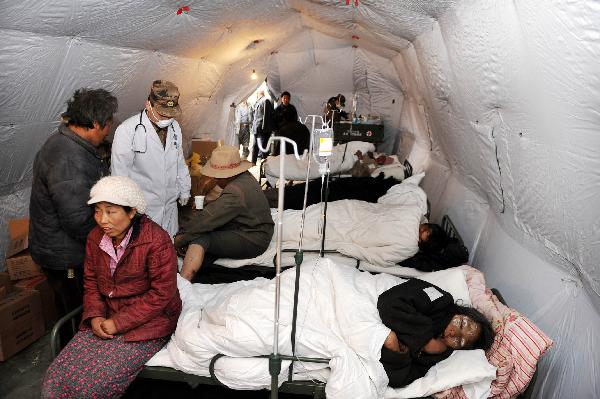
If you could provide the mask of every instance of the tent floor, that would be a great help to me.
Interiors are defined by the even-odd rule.
[[[7,399],[35,399],[40,398],[41,382],[45,372],[51,361],[49,338],[49,334],[47,334],[15,356],[4,362],[0,362],[0,398]],[[137,378],[122,398],[129,399],[148,399],[169,397],[203,399],[215,398],[250,399],[267,399],[271,394],[267,391],[235,391],[217,386],[201,385],[193,390],[187,383]],[[283,399],[299,399],[308,397],[280,392],[279,397]]]

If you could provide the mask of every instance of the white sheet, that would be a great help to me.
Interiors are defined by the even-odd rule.
[[[353,200],[334,201],[328,204],[327,213],[327,225],[325,249],[335,250],[343,254],[360,260],[365,263],[362,267],[368,269],[372,266],[381,267],[396,267],[395,264],[414,255],[418,250],[418,227],[427,211],[426,194],[418,185],[425,174],[420,174],[411,177],[392,187],[375,203]],[[304,231],[303,249],[320,249],[321,244],[320,226],[323,209],[322,203],[307,207]],[[283,217],[282,249],[296,249],[299,241],[302,210],[285,210]],[[276,236],[274,236],[268,249],[256,258],[239,260],[227,259],[219,259],[215,263],[228,267],[238,267],[249,265],[273,266],[273,261],[276,251]],[[288,255],[283,266],[295,264]],[[276,210],[272,209],[272,215],[276,225],[278,220]]]
[[[381,347],[390,330],[381,323],[376,307],[378,294],[405,280],[383,274],[374,276],[349,267],[337,265],[326,259],[303,266],[300,285],[297,338],[297,355],[331,358],[328,370],[321,364],[295,364],[296,375],[305,380],[308,375],[327,382],[326,392],[328,398],[357,398],[408,397],[404,390],[412,396],[425,396],[429,385],[417,381],[399,391],[387,387],[387,377],[379,360]],[[178,282],[184,306],[175,334],[165,349],[157,354],[148,364],[173,367],[188,373],[208,376],[208,366],[213,356],[219,353],[227,355],[216,363],[215,371],[218,378],[228,386],[238,389],[261,389],[269,387],[268,360],[239,358],[272,353],[275,282],[263,279],[229,284],[211,285],[191,284],[181,278]],[[290,337],[295,269],[281,274],[280,345],[279,352],[289,354],[291,350]],[[483,392],[495,376],[495,370],[480,367],[476,372],[437,380],[441,389],[466,382],[480,384],[470,391]],[[460,299],[462,288],[446,284],[457,280],[438,275],[441,287]],[[468,351],[469,365],[486,360],[482,351]],[[432,373],[448,375],[449,369],[458,369],[452,361],[448,366],[439,371],[432,369],[426,378]],[[284,362],[280,382],[285,379],[289,362]],[[452,270],[444,273],[461,275],[462,271]]]
[[[358,150],[363,153],[375,151],[375,147],[372,143],[368,143],[359,141],[354,141],[334,146],[330,160],[330,173],[334,174],[347,172],[351,169],[358,158],[354,155]],[[285,174],[284,176],[286,180],[297,180],[304,181],[306,178],[306,171],[308,164],[308,158],[301,160],[297,160],[294,155],[283,155],[285,158]],[[275,186],[277,180],[280,174],[279,156],[270,156],[265,161],[265,174],[267,179],[272,186]],[[317,163],[311,157],[311,169],[309,179],[314,179],[320,176]]]

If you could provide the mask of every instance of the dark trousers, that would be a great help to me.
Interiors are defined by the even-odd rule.
[[[265,159],[269,154],[269,149],[265,152],[259,151],[258,144],[258,139],[262,140],[261,141],[261,146],[266,146],[269,139],[271,135],[271,132],[264,131],[260,125],[255,133],[255,143],[253,147],[252,154],[252,163],[256,163],[258,158]]]
[[[68,274],[66,269],[57,269],[43,268],[49,283],[54,292],[57,312],[60,318],[83,304],[83,275],[82,268],[74,268],[74,278],[68,278]],[[80,320],[79,316],[70,324],[65,324],[59,332],[60,338],[60,347],[64,347],[67,344],[77,331]]]
[[[239,128],[238,137],[238,146],[241,144],[243,147],[243,153],[242,158],[246,160],[249,154],[250,130],[250,124],[246,123],[243,124],[240,124]]]

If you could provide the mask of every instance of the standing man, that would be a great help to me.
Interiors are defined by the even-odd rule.
[[[247,101],[243,100],[237,107],[236,110],[236,120],[239,126],[238,133],[238,148],[241,144],[243,148],[243,155],[242,157],[245,161],[249,155],[249,151],[250,131],[253,118],[252,112],[252,108],[248,107]]]
[[[148,206],[146,214],[173,237],[178,232],[178,222],[177,199],[184,206],[190,198],[191,179],[183,156],[181,128],[175,118],[181,116],[181,110],[178,104],[179,90],[172,82],[155,79],[151,87],[150,93],[143,110],[123,122],[116,130],[112,148],[111,167],[112,175],[131,177],[142,189]]]
[[[67,110],[62,114],[63,122],[55,133],[50,136],[36,155],[33,166],[33,178],[30,205],[29,250],[34,261],[42,267],[55,294],[59,316],[61,317],[82,304],[83,282],[83,265],[87,235],[95,226],[93,209],[87,205],[91,187],[102,177],[109,174],[108,167],[102,160],[97,149],[109,133],[113,118],[118,106],[117,99],[108,91],[101,89],[78,89],[67,103]],[[65,344],[73,335],[61,330],[62,343]]]
[[[258,139],[262,140],[262,146],[266,146],[268,140],[272,134],[273,108],[271,101],[265,97],[263,89],[257,92],[257,100],[254,107],[254,116],[253,125],[254,143],[252,151],[252,163],[256,164],[258,158],[263,159],[267,157],[269,153],[260,151],[258,148]]]
[[[274,129],[277,134],[281,128],[287,121],[291,121],[293,119],[298,119],[297,111],[294,105],[290,104],[291,95],[288,91],[284,91],[280,96],[281,101],[279,105],[275,108],[274,113]],[[287,115],[287,119],[283,117],[284,111]]]

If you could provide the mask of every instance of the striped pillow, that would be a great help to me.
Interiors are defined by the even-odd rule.
[[[515,310],[503,305],[491,291],[485,287],[485,281],[482,272],[469,266],[460,266],[466,273],[466,278],[473,307],[479,310],[491,321],[496,333],[494,343],[486,355],[490,363],[497,368],[497,378],[493,381],[491,386],[490,397],[501,399],[513,398],[525,391],[535,372],[538,360],[554,342],[528,319]],[[434,395],[438,399],[467,399],[462,387],[456,387]]]

